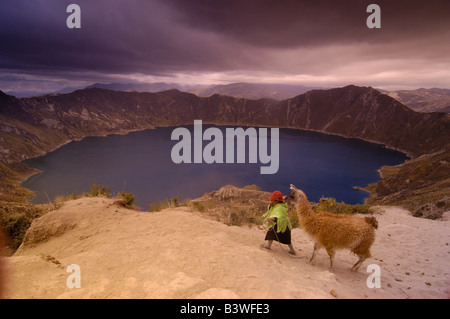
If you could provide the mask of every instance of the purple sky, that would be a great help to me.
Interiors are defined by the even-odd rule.
[[[388,89],[409,89],[437,87],[450,89],[450,0],[370,0],[311,0],[307,1],[221,0],[107,0],[5,0],[0,5],[0,91],[16,91],[51,92],[67,87],[87,86],[95,82],[161,82],[187,84],[225,84],[235,82],[283,83],[330,87],[352,84]],[[381,6],[381,29],[370,29],[366,27],[367,7],[371,2]],[[68,29],[66,7],[74,2],[81,7],[81,29]]]

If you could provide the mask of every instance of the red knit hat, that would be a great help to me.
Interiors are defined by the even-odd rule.
[[[283,196],[281,192],[277,190],[278,191],[275,191],[267,198],[271,200],[283,201]]]

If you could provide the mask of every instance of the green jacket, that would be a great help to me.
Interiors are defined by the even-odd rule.
[[[264,225],[268,228],[275,226],[275,222],[268,222],[267,219],[269,218],[276,217],[277,219],[277,232],[285,232],[288,226],[291,231],[292,227],[292,226],[287,213],[288,209],[288,207],[286,203],[279,203],[271,207],[268,204],[268,211],[263,215],[261,215],[265,218]]]

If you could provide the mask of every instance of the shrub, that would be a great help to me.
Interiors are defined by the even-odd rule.
[[[21,244],[26,232],[31,225],[32,219],[27,217],[25,213],[14,213],[3,216],[2,221],[3,226],[7,236],[11,241],[10,245],[9,245],[11,249],[15,251]]]
[[[157,212],[170,207],[188,206],[191,201],[187,199],[181,202],[179,200],[180,194],[169,199],[167,199],[157,202],[150,203],[150,212]]]
[[[124,206],[128,207],[132,207],[134,203],[136,198],[132,193],[128,192],[122,192],[118,194],[122,198]]]
[[[247,221],[246,215],[246,211],[242,209],[235,211],[237,210],[232,209],[232,210],[225,212],[225,224],[226,224],[230,226],[240,226]]]
[[[172,197],[171,200],[170,199],[172,205],[176,207],[180,206],[179,205],[179,195],[175,196],[177,197]]]
[[[198,211],[200,212],[204,212],[206,208],[204,204],[200,202],[196,201],[192,201],[191,203],[193,207],[193,209]]]
[[[94,197],[101,196],[105,196],[109,198],[111,195],[111,190],[105,186],[104,187],[100,181],[98,184],[94,184],[91,186],[91,190],[90,195]]]
[[[156,202],[154,202],[150,204],[150,212],[158,212],[162,210],[171,206],[171,203],[167,199],[162,201]]]
[[[335,198],[326,198],[322,197],[318,203],[312,207],[315,212],[322,212],[322,211],[339,214],[354,214],[358,213],[363,214],[368,214],[373,213],[369,205],[360,204],[350,205],[343,202],[337,203]]]

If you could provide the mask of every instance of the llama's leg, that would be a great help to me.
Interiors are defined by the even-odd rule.
[[[359,269],[362,264],[367,258],[368,257],[364,256],[360,255],[359,258],[359,259],[354,265],[351,269],[351,271],[356,272],[358,272]]]
[[[321,248],[321,245],[317,242],[315,242],[314,247],[313,253],[309,261],[310,264],[313,260],[317,251]]]
[[[330,269],[333,269],[333,264],[335,255],[335,251],[331,248],[326,248],[328,254],[330,258]]]
[[[366,259],[371,257],[370,247],[373,241],[374,240],[365,240],[357,247],[353,249],[352,250],[353,253],[357,255],[359,259],[354,265],[351,269],[351,271],[357,272],[360,267],[362,264]]]

